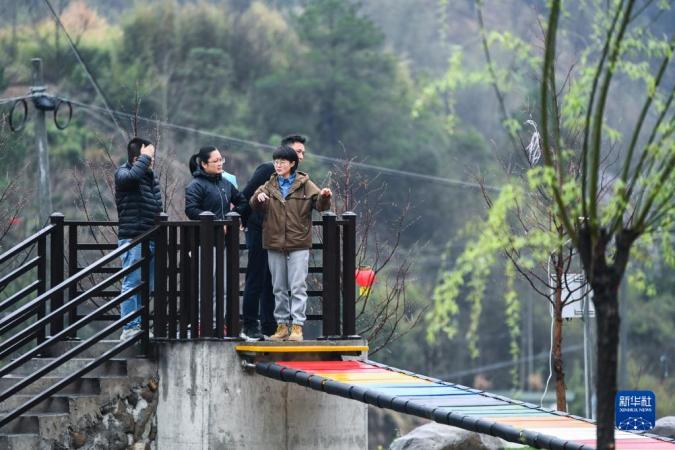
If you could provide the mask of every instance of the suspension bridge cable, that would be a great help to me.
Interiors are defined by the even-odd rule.
[[[416,178],[448,185],[476,189],[484,189],[496,192],[500,191],[499,187],[454,179],[447,178],[426,174],[395,169],[372,164],[351,161],[349,166],[403,177]],[[242,139],[217,133],[162,121],[141,116],[135,116],[131,114],[115,110],[110,110],[111,113],[128,118],[133,118],[154,124],[156,126],[169,128],[198,134],[257,148],[275,149],[275,146],[255,141]],[[94,105],[87,104],[68,98],[58,98],[64,101],[68,101],[74,105],[87,109],[99,111],[105,111],[104,109]],[[340,158],[321,155],[313,153],[312,157],[322,161],[334,163],[347,163],[347,160]]]
[[[44,0],[44,2],[49,9],[54,18],[64,33],[77,59],[84,69],[87,76],[91,82],[99,96],[100,96],[114,124],[124,140],[128,137],[121,127],[111,109],[107,98],[98,84],[95,78],[88,67],[59,17],[49,0]]]

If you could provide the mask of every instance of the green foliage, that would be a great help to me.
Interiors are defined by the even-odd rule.
[[[513,213],[524,199],[525,191],[516,184],[509,184],[502,187],[498,197],[490,207],[486,221],[480,224],[473,224],[474,229],[471,238],[451,269],[446,269],[441,273],[433,295],[434,301],[433,310],[428,313],[427,339],[433,343],[439,333],[445,333],[450,339],[454,337],[458,329],[457,317],[459,312],[459,298],[465,294],[471,310],[467,339],[471,356],[475,359],[479,354],[477,342],[479,335],[479,323],[486,291],[491,274],[497,264],[504,249],[510,249],[521,255],[520,262],[525,265],[533,265],[537,257],[542,254],[548,255],[560,241],[555,233],[535,230],[526,238],[514,236],[510,224],[513,219]],[[516,360],[519,354],[518,344],[520,305],[518,296],[514,289],[514,269],[507,264],[506,272],[507,288],[504,295],[507,325],[511,339],[511,356]]]
[[[442,77],[431,81],[422,89],[414,103],[412,113],[412,118],[418,118],[423,109],[431,110],[445,118],[445,131],[451,135],[455,133],[458,120],[455,109],[457,91],[477,85],[485,85],[488,81],[487,74],[476,71],[471,73],[464,67],[462,51],[460,47],[454,47],[448,62],[448,69]]]
[[[519,344],[520,328],[521,303],[515,287],[516,270],[512,264],[505,264],[505,271],[506,287],[504,296],[506,324],[509,332],[510,341],[509,352],[513,361],[518,361],[521,353]],[[515,363],[511,370],[511,382],[514,387],[518,386],[518,369]]]
[[[405,149],[413,145],[413,123],[408,121],[409,101],[409,81],[404,70],[398,66],[395,57],[382,49],[384,36],[371,21],[360,14],[355,6],[346,1],[322,0],[310,3],[297,20],[298,37],[303,48],[289,68],[284,68],[258,81],[255,108],[262,113],[260,127],[273,125],[276,129],[289,130],[304,129],[313,137],[312,144],[320,148],[324,154],[340,155],[339,142],[343,143],[349,155],[354,155],[359,148],[366,148],[373,161],[386,164],[400,164],[406,161]]]
[[[537,270],[564,239],[550,231],[559,209],[550,196],[556,186],[571,217],[582,217],[580,183],[572,176],[560,183],[560,175],[574,174],[599,50],[612,17],[594,0],[569,4],[559,62],[562,126],[559,170],[539,167],[526,176],[520,147],[511,145],[508,136],[528,141],[522,125],[537,109],[536,80],[540,78],[541,36],[536,20],[520,2],[491,3],[486,23],[500,28],[484,33],[493,56],[493,74],[484,66],[472,6],[454,2],[419,2],[370,0],[363,5],[334,0],[267,2],[204,1],[194,2],[160,0],[97,10],[107,18],[94,20],[86,32],[72,34],[113,108],[133,112],[138,93],[141,114],[201,129],[208,134],[198,135],[162,128],[162,155],[175,151],[167,178],[178,186],[171,217],[181,214],[186,155],[202,142],[227,147],[229,168],[243,180],[268,154],[210,136],[209,131],[276,145],[280,136],[293,131],[310,135],[307,167],[317,181],[329,168],[311,154],[357,158],[364,162],[446,178],[481,179],[492,185],[507,177],[511,198],[497,201],[484,223],[474,217],[483,204],[480,192],[439,186],[431,181],[380,174],[383,192],[398,205],[375,211],[387,223],[411,197],[418,220],[405,231],[404,245],[432,240],[424,260],[411,277],[420,281],[410,288],[411,312],[421,311],[435,281],[434,306],[425,323],[382,355],[402,366],[442,374],[490,361],[508,351],[516,359],[520,300],[509,261],[502,270],[504,249],[517,250],[522,269]],[[50,91],[100,106],[100,99],[62,37],[56,41],[54,22],[23,8],[14,42],[9,27],[0,29],[0,89],[9,86],[22,92],[30,83],[30,57],[43,57]],[[639,108],[635,101],[645,93],[654,97],[646,123],[652,123],[669,108],[667,95],[657,88],[653,62],[673,51],[660,36],[671,32],[669,26],[629,31],[615,69],[620,88],[610,91],[610,114],[602,120],[603,142],[613,151],[602,160],[610,162],[623,155],[630,135],[621,114]],[[98,202],[92,181],[95,176],[104,186],[109,172],[104,148],[110,144],[111,128],[108,115],[75,106],[75,120],[65,132],[50,129],[50,153],[55,182],[55,206],[71,218],[83,218],[73,178],[81,180],[90,203]],[[670,284],[654,273],[675,263],[672,241],[673,209],[668,207],[648,225],[655,232],[640,240],[631,254],[636,263],[630,267],[630,295],[643,295],[637,316],[648,323],[651,313],[660,316],[653,330],[627,320],[637,339],[653,339],[667,347],[671,336],[665,327],[672,312],[660,303],[672,303]],[[668,204],[672,178],[660,181],[658,170],[673,152],[671,112],[660,124],[653,140],[645,148],[645,165],[651,172],[634,180],[635,192],[657,189],[654,205]],[[18,166],[32,171],[33,138],[30,120],[26,131],[12,137],[5,159],[0,160],[0,186],[6,186]],[[620,195],[631,186],[631,178],[611,185],[599,196],[603,222],[610,223],[624,208],[651,200],[648,195],[625,200]],[[450,248],[444,253],[448,265],[436,279],[441,241],[463,246],[466,235],[471,238],[458,262]],[[483,101],[494,96],[493,81],[502,89],[509,115],[501,116],[498,103]],[[35,188],[32,177],[26,177],[20,193],[32,203]],[[110,146],[114,162],[123,157],[123,145]],[[545,228],[522,233],[519,220]],[[614,178],[621,168],[609,167],[605,181]],[[562,64],[575,63],[569,78]],[[537,195],[538,189],[549,196],[543,204]],[[121,126],[129,132],[131,121],[124,119]],[[147,123],[141,133],[156,133]],[[658,16],[647,16],[644,23],[655,22]],[[638,142],[647,142],[650,135],[643,133]],[[448,40],[437,39],[439,27]],[[546,212],[537,216],[529,205]],[[429,331],[433,344],[423,341]],[[98,0],[87,5],[108,5]]]
[[[634,360],[629,366],[629,385],[626,389],[643,390],[649,390],[654,392],[656,399],[656,419],[667,416],[671,416],[673,411],[675,411],[675,397],[672,396],[672,392],[675,392],[675,379],[672,377],[655,376],[645,372],[647,368]],[[661,367],[660,371],[664,370]]]

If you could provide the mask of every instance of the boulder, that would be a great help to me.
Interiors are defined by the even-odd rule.
[[[409,433],[393,441],[390,446],[390,450],[496,450],[503,449],[502,441],[499,438],[470,431],[446,425],[435,423],[430,423],[415,429]]]
[[[671,438],[675,438],[675,416],[667,416],[661,418],[657,420],[655,426],[651,431],[652,433]]]

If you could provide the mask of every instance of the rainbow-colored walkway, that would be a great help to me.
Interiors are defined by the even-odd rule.
[[[596,431],[594,423],[588,420],[477,390],[382,365],[371,361],[330,361],[256,362],[256,373],[287,382],[291,382],[317,390],[408,414],[433,420],[437,422],[499,437],[505,440],[541,448],[566,450],[577,449],[589,450],[594,448]],[[675,441],[653,435],[617,431],[615,435],[617,450],[675,450]]]

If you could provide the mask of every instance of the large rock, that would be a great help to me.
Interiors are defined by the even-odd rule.
[[[416,428],[428,423],[432,423],[432,421],[415,416],[405,414],[395,411],[376,407],[369,404],[368,409],[368,449],[387,448],[393,440],[410,432]]]
[[[672,438],[675,438],[675,416],[668,416],[657,419],[655,427],[651,431],[652,433]]]
[[[496,450],[503,449],[502,441],[499,438],[473,432],[459,428],[435,423],[430,423],[415,429],[409,433],[393,441],[390,446],[390,450]]]

